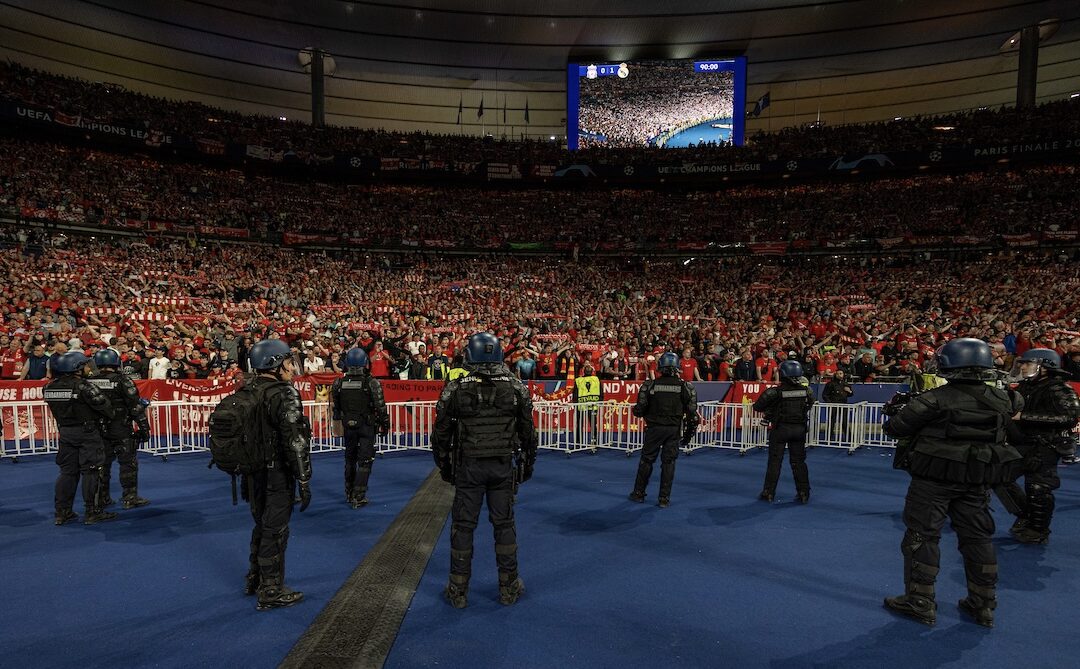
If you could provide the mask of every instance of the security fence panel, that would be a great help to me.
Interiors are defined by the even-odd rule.
[[[380,453],[402,451],[410,449],[421,450],[431,450],[430,436],[434,426],[436,401],[416,401],[415,402],[387,403],[390,419],[390,427],[387,435],[377,437],[376,450]]]
[[[895,440],[885,434],[882,427],[884,421],[883,404],[871,403],[862,403],[860,424],[861,434],[859,435],[860,445],[880,447],[895,448],[896,444]]]
[[[632,414],[633,404],[622,402],[611,402],[600,405],[596,417],[599,426],[600,438],[595,444],[600,447],[626,452],[627,456],[643,447],[645,424],[643,420]]]
[[[1,456],[13,458],[38,454],[55,453],[58,447],[56,425],[45,403],[39,399],[34,401],[2,403],[0,407],[0,420],[2,420],[3,438]]]
[[[834,448],[841,448],[852,452],[862,443],[863,425],[865,411],[862,404],[840,404],[818,403],[811,409],[808,430],[807,445]]]
[[[584,404],[536,401],[533,414],[539,447],[568,454],[605,448],[632,454],[643,446],[645,421],[632,415],[632,404],[616,402]],[[862,446],[894,447],[896,443],[882,432],[882,404],[865,403],[851,404],[816,404],[810,415],[808,445],[854,450]],[[147,408],[152,437],[139,450],[163,457],[176,454],[208,451],[208,419],[216,404],[190,401],[157,401]],[[704,448],[728,448],[744,453],[767,445],[768,429],[763,417],[746,404],[711,401],[699,403],[699,429],[684,451],[690,452]],[[57,452],[56,424],[43,400],[0,403],[0,418],[3,426],[2,457],[8,458]],[[376,450],[380,453],[409,450],[430,450],[430,437],[434,426],[436,401],[389,403],[390,433],[376,437]],[[305,401],[302,408],[312,427],[312,452],[326,452],[343,449],[343,439],[333,435],[333,421],[326,401]]]

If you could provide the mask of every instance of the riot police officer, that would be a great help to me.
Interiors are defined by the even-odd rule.
[[[264,423],[258,433],[269,442],[274,458],[269,466],[245,478],[248,499],[255,524],[251,537],[246,594],[258,594],[258,611],[290,606],[302,600],[303,594],[284,585],[285,558],[294,493],[298,482],[300,497],[300,512],[305,511],[311,501],[310,480],[312,472],[310,453],[311,428],[303,412],[299,394],[290,382],[302,367],[286,343],[278,339],[268,339],[255,344],[248,353],[250,367],[256,374],[246,385],[251,391],[262,394]]]
[[[336,379],[331,389],[335,430],[339,430],[344,438],[345,454],[345,500],[355,509],[368,504],[366,494],[375,454],[375,432],[384,435],[389,432],[389,416],[380,382],[370,375],[368,356],[362,348],[353,348],[346,353],[344,377]]]
[[[138,495],[138,468],[137,445],[148,441],[150,437],[149,422],[146,413],[146,406],[131,378],[120,370],[121,361],[118,353],[112,349],[103,349],[94,354],[93,360],[98,370],[87,379],[108,398],[114,409],[114,418],[108,422],[105,432],[105,460],[101,485],[105,508],[113,503],[110,491],[111,467],[114,460],[120,460],[120,481],[122,489],[121,506],[126,510],[150,504],[149,500]],[[133,422],[138,426],[136,431],[132,431]]]
[[[939,570],[941,529],[947,519],[951,520],[964,561],[968,595],[958,603],[960,610],[982,626],[992,627],[998,576],[996,555],[991,540],[995,525],[988,509],[989,487],[1009,480],[1022,457],[1006,440],[1012,416],[1023,407],[1022,397],[987,384],[996,378],[991,348],[979,339],[959,338],[944,344],[935,355],[940,375],[949,382],[914,397],[884,425],[886,433],[905,442],[909,451],[902,460],[911,477],[902,519],[907,527],[900,547],[904,560],[905,594],[884,599],[884,607],[928,625],[936,623],[935,581]]]
[[[768,461],[763,489],[758,498],[772,503],[775,498],[775,492],[786,449],[790,450],[790,464],[799,502],[805,504],[809,501],[810,489],[805,447],[809,412],[814,403],[814,398],[800,362],[788,360],[780,365],[779,372],[781,381],[780,386],[767,388],[753,405],[753,409],[764,414],[771,427],[768,439]]]
[[[1022,435],[1017,447],[1025,457],[1024,491],[1014,482],[1004,485],[1009,497],[1020,502],[1018,518],[1010,531],[1017,540],[1023,543],[1047,544],[1050,533],[1050,525],[1055,505],[1054,491],[1061,485],[1057,470],[1059,456],[1068,456],[1075,452],[1075,443],[1070,432],[1080,418],[1080,400],[1075,392],[1066,382],[1067,374],[1063,371],[1059,354],[1051,349],[1030,349],[1017,360],[1014,376],[1020,379],[1016,389],[1024,398],[1024,409],[1016,423]]]
[[[699,422],[695,387],[680,378],[679,356],[672,352],[663,353],[658,362],[659,377],[644,382],[639,390],[636,402],[632,410],[633,415],[644,419],[646,423],[643,447],[638,467],[633,491],[629,495],[629,500],[640,503],[644,502],[647,487],[657,457],[661,457],[661,474],[658,498],[658,505],[662,508],[668,508],[680,444],[687,445],[695,433]]]
[[[466,607],[473,549],[473,536],[483,501],[486,496],[489,517],[494,529],[496,561],[499,574],[500,601],[504,606],[514,604],[525,590],[518,572],[517,543],[513,509],[515,486],[531,477],[536,458],[537,446],[530,394],[503,362],[503,353],[498,339],[489,333],[482,332],[471,336],[466,349],[466,363],[471,374],[448,382],[438,400],[431,442],[436,463],[444,480],[456,485],[452,511],[450,576],[444,594],[455,608]]]
[[[117,514],[103,511],[101,483],[105,458],[105,446],[101,435],[102,422],[113,419],[114,413],[111,402],[94,386],[81,377],[90,360],[80,351],[72,351],[58,356],[51,368],[55,376],[44,389],[44,398],[57,424],[59,433],[59,449],[56,460],[61,470],[55,484],[55,525],[62,525],[78,517],[71,509],[81,474],[85,514],[84,523],[88,525],[115,519]]]

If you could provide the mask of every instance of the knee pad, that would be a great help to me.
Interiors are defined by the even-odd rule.
[[[920,549],[923,545],[928,543],[933,544],[937,544],[940,538],[931,537],[924,535],[912,530],[908,529],[905,533],[902,539],[901,548],[904,553],[909,555]]]
[[[1044,483],[1032,483],[1027,486],[1028,490],[1027,491],[1029,496],[1033,498],[1049,496],[1053,494],[1053,488]]]

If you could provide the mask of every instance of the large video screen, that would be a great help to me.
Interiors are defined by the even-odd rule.
[[[596,147],[686,147],[704,144],[743,144],[744,128],[746,57],[726,59],[642,60],[617,63],[569,63],[567,73],[567,136],[569,149]]]

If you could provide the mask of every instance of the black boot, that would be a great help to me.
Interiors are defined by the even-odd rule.
[[[1027,527],[1027,519],[1023,517],[1017,517],[1016,521],[1012,525],[1009,530],[1009,534],[1015,535]]]
[[[775,493],[771,492],[767,490],[763,490],[759,495],[759,499],[769,502],[773,502],[775,498]]]
[[[968,596],[958,602],[958,608],[975,622],[980,625],[990,628],[994,628],[994,614],[993,612],[997,605],[996,597],[988,597],[974,593],[969,590]]]
[[[277,578],[264,578],[258,588],[258,597],[257,610],[261,611],[292,606],[303,600],[303,593],[293,590],[284,584]]]
[[[628,499],[631,501],[638,503],[643,503],[645,499],[645,493],[634,490],[629,494]]]
[[[115,500],[113,500],[110,495],[106,495],[102,503],[102,508],[106,508],[115,504]]]
[[[454,608],[463,609],[467,607],[467,597],[469,580],[468,576],[464,576],[456,574],[451,574],[447,585],[444,591],[444,595]]]
[[[93,525],[102,522],[110,521],[115,519],[119,516],[114,512],[106,512],[101,509],[88,509],[84,521],[84,525]]]
[[[660,497],[658,500],[658,506],[661,508],[666,508],[670,506],[670,497]]]
[[[353,488],[353,496],[351,502],[351,506],[353,509],[357,509],[368,504],[368,500],[366,496],[366,488]]]
[[[500,603],[506,606],[513,605],[525,591],[524,583],[516,573],[512,573],[500,572],[499,579]]]
[[[1048,544],[1049,537],[1050,533],[1050,529],[1041,530],[1025,525],[1020,530],[1010,533],[1018,542],[1028,544]]]
[[[895,597],[889,597],[884,599],[884,606],[893,611],[912,618],[917,621],[930,626],[936,625],[936,603],[934,597],[934,585],[909,584],[906,594]]]
[[[55,510],[55,516],[54,523],[56,526],[60,526],[70,521],[75,520],[79,517],[73,511],[71,506],[61,507],[57,506]]]
[[[807,504],[810,498],[810,494],[809,490],[797,493],[798,500],[802,504]]]
[[[131,509],[141,507],[150,504],[150,500],[140,497],[137,493],[137,489],[131,488],[132,489],[125,490],[121,499],[121,507],[124,509]]]

